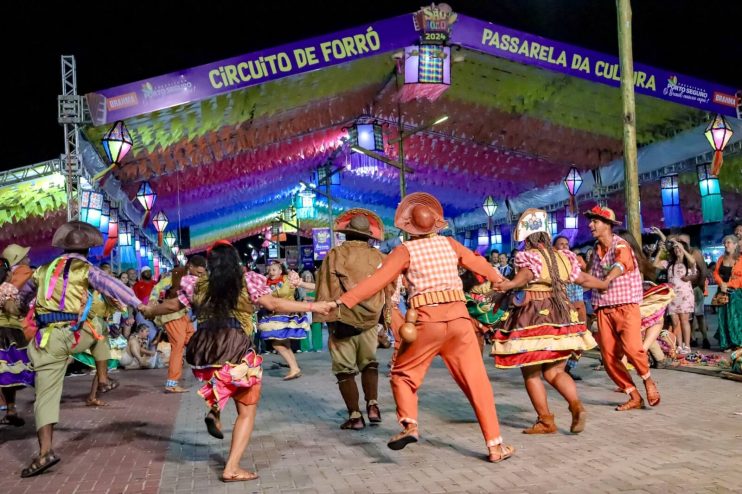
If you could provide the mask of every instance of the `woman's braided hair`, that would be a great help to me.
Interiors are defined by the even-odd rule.
[[[543,257],[550,274],[555,309],[559,318],[569,320],[570,316],[570,312],[569,301],[564,281],[560,278],[556,252],[551,247],[550,236],[545,232],[536,232],[527,237],[526,241],[526,245],[539,251]]]

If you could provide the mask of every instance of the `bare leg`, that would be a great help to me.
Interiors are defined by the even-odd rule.
[[[541,378],[542,365],[535,365],[533,366],[526,366],[521,368],[522,373],[527,392],[536,412],[540,417],[550,415],[550,411],[548,407],[547,396],[545,387]]]
[[[672,327],[672,331],[676,339],[678,346],[681,347],[683,342],[681,324],[680,319],[678,314],[671,314]]]
[[[290,347],[290,343],[286,340],[273,340],[273,347],[281,356],[286,362],[289,366],[289,372],[288,376],[294,375],[300,372],[300,369],[298,365],[295,357]]]
[[[38,429],[37,434],[39,444],[40,456],[42,456],[50,452],[52,448],[53,430],[54,424],[47,424]]]
[[[691,331],[690,322],[690,317],[692,317],[692,314],[680,314],[679,316],[682,333],[682,339],[684,344],[686,348],[690,348]]]
[[[643,348],[647,351],[657,339],[662,330],[663,325],[661,322],[647,329],[645,335],[643,342]]]
[[[253,429],[257,410],[257,404],[247,405],[235,401],[238,415],[233,430],[229,455],[222,475],[226,478],[237,476],[257,478],[256,474],[240,468],[239,463],[245,450],[249,443]]]
[[[566,361],[561,361],[543,364],[542,368],[544,377],[549,384],[553,386],[565,399],[569,403],[573,403],[579,400],[579,398],[574,380],[568,376],[564,369]]]

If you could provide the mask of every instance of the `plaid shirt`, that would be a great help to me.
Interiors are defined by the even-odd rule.
[[[624,240],[614,234],[612,244],[601,260],[597,249],[595,249],[595,256],[591,268],[591,274],[602,281],[613,268],[615,261],[617,248],[628,249],[633,263],[633,269],[629,270],[616,278],[610,284],[608,290],[602,293],[598,290],[592,290],[592,303],[595,308],[612,306],[635,303],[641,304],[643,296],[642,276],[638,268],[638,264],[631,248]]]
[[[410,257],[409,266],[406,272],[406,277],[411,287],[411,296],[423,293],[452,290],[463,290],[463,286],[458,273],[458,257],[447,237],[436,236],[406,242],[402,244],[407,248]]]

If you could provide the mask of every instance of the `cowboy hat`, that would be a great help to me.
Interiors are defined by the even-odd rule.
[[[414,236],[420,236],[438,232],[447,227],[447,223],[444,218],[442,206],[438,200],[430,194],[421,192],[417,192],[404,197],[397,208],[394,221],[394,226]]]
[[[369,210],[361,208],[353,208],[339,215],[336,220],[334,226],[334,231],[344,233],[354,233],[358,234],[381,241],[384,239],[384,228],[383,223],[378,215]]]
[[[597,219],[606,223],[616,226],[621,225],[621,222],[617,221],[615,213],[612,209],[598,205],[597,205],[583,214],[590,219]]]
[[[70,221],[59,227],[55,233],[52,240],[52,246],[66,250],[83,250],[98,246],[103,245],[103,239],[102,235],[98,229],[87,223],[79,221]]]
[[[545,210],[530,208],[523,212],[518,221],[515,237],[515,240],[519,242],[523,241],[532,234],[542,232],[549,233],[547,228],[548,222],[548,216]]]
[[[10,244],[4,249],[2,253],[2,257],[7,260],[11,267],[16,265],[25,258],[30,250],[30,247],[23,247],[17,244]]]

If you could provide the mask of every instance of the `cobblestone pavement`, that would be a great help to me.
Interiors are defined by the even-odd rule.
[[[195,392],[196,383],[189,377],[190,393],[180,396],[162,394],[163,371],[118,372],[123,387],[105,396],[112,406],[94,410],[79,405],[90,378],[67,378],[61,426],[55,437],[56,450],[64,461],[36,479],[22,480],[16,476],[36,448],[32,425],[17,429],[0,428],[0,459],[7,475],[0,478],[0,493],[128,493],[151,492],[174,493],[408,493],[441,492],[565,493],[632,492],[659,493],[742,492],[742,384],[711,377],[668,370],[654,371],[663,399],[657,409],[620,413],[612,408],[626,397],[612,391],[613,386],[604,373],[591,370],[596,361],[583,358],[578,368],[580,393],[589,410],[588,429],[581,435],[568,434],[569,414],[562,399],[552,391],[549,399],[560,430],[553,436],[524,436],[520,431],[535,419],[518,371],[495,370],[489,357],[487,364],[495,392],[504,438],[519,450],[513,458],[495,466],[484,461],[485,448],[473,412],[439,360],[433,364],[420,394],[421,442],[396,453],[385,446],[389,437],[398,431],[388,382],[382,378],[380,398],[384,423],[358,432],[338,430],[346,415],[330,369],[328,353],[298,354],[305,377],[284,383],[280,378],[286,369],[271,370],[269,357],[255,431],[241,465],[259,471],[259,481],[225,484],[217,480],[227,454],[234,410],[230,404],[224,413],[225,441],[216,440],[206,433],[202,420],[205,408]],[[28,416],[32,393],[19,394],[21,410]],[[389,351],[380,351],[381,362],[388,361]]]

